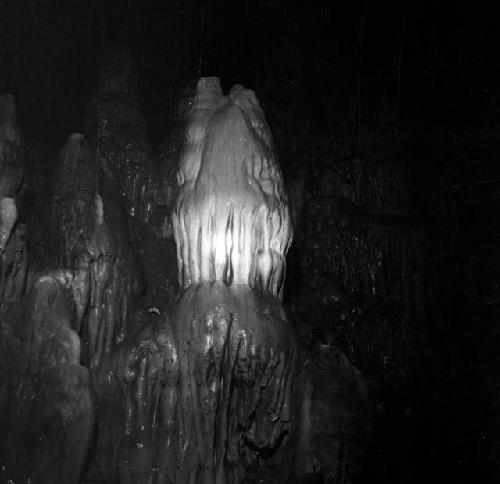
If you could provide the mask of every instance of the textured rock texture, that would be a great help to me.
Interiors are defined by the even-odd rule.
[[[128,222],[119,186],[110,169],[97,161],[82,135],[73,133],[69,138],[61,153],[55,179],[52,215],[52,246],[55,251],[56,275],[65,285],[71,288],[77,310],[76,331],[81,333],[86,346],[86,356],[92,369],[98,367],[101,358],[126,336],[126,316],[136,305],[144,289],[144,273],[129,241]]]
[[[280,296],[285,270],[285,256],[291,241],[291,226],[286,196],[279,168],[274,158],[269,129],[255,94],[239,86],[234,86],[227,97],[223,95],[217,78],[201,78],[191,111],[185,151],[180,162],[179,177],[180,190],[173,217],[174,230],[177,244],[180,283],[184,287],[203,281],[223,281],[229,284],[245,284]]]
[[[16,201],[16,194],[20,188],[23,171],[23,164],[22,141],[21,136],[16,124],[16,109],[14,96],[10,94],[2,94],[0,97],[0,253],[4,252],[10,236],[18,217]]]
[[[98,156],[105,159],[116,175],[126,202],[127,212],[142,221],[148,220],[154,208],[156,198],[156,187],[158,180],[153,180],[153,152],[147,136],[145,121],[140,108],[134,63],[121,48],[111,48],[100,72],[98,87],[90,105],[84,125],[84,133],[89,142],[95,149]]]
[[[179,171],[180,190],[175,207],[173,227],[177,243],[180,281],[185,290],[170,308],[129,337],[109,356],[100,373],[101,394],[107,395],[102,426],[108,415],[114,415],[120,430],[101,443],[101,472],[107,480],[117,479],[121,482],[201,482],[206,483],[243,482],[262,467],[267,468],[275,482],[285,481],[291,469],[285,465],[292,423],[292,390],[297,358],[295,332],[278,297],[284,278],[284,258],[291,239],[291,230],[281,174],[273,158],[269,131],[254,93],[237,85],[226,99],[222,94],[217,78],[203,78],[199,81],[187,129],[187,140]]]

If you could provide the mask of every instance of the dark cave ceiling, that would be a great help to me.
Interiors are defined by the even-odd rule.
[[[402,118],[429,118],[471,126],[484,122],[484,104],[498,104],[498,65],[492,13],[485,3],[451,7],[447,2],[393,2],[343,1],[331,2],[223,0],[205,1],[185,0],[109,1],[3,0],[0,4],[0,91],[14,91],[21,102],[23,122],[34,127],[41,121],[78,128],[88,98],[94,87],[104,44],[113,41],[126,44],[137,62],[139,83],[147,117],[154,137],[161,137],[159,122],[173,112],[176,95],[199,75],[219,75],[225,89],[238,82],[255,88],[265,105],[270,103],[278,111],[300,98],[303,121],[313,124],[315,130],[326,129],[334,118],[359,110],[364,119],[397,114]]]

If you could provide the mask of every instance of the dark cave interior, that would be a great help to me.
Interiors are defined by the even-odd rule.
[[[498,482],[500,478],[500,60],[495,15],[486,3],[415,2],[410,0],[377,4],[367,0],[0,0],[0,480],[9,483],[222,483],[223,482],[349,483]],[[216,282],[207,286],[204,271],[217,281],[220,255],[215,243],[208,262],[193,263],[191,223],[217,235],[226,203],[224,195],[251,221],[240,226],[251,240],[271,231],[271,263],[259,248],[257,275],[246,287],[231,283],[240,277],[232,269]],[[209,153],[248,153],[261,164],[246,193],[220,187],[229,165],[209,165]],[[240,356],[242,341],[221,330],[227,326],[253,335],[246,357]],[[204,146],[200,170],[192,182],[192,158]],[[197,379],[201,409],[191,409]],[[223,193],[211,207],[205,192]],[[281,303],[282,267],[286,256],[286,279]],[[210,358],[204,356],[201,340],[211,343]],[[259,219],[260,202],[271,215]],[[236,83],[254,91],[229,89]],[[251,141],[237,145],[236,134]],[[241,369],[256,360],[257,369]]]

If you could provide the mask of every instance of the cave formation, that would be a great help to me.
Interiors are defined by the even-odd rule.
[[[499,482],[500,404],[498,368],[500,263],[498,217],[500,73],[489,7],[427,6],[412,2],[378,5],[362,0],[347,2],[150,0],[91,2],[44,0],[0,0],[0,483],[37,483],[201,483],[366,483]]]
[[[25,280],[15,281],[19,268],[9,268],[19,262],[8,246],[18,241],[11,235],[17,218],[15,196],[21,183],[22,151],[15,121],[14,97],[4,94],[2,131],[4,135],[2,221],[5,273],[3,293],[18,321],[6,320],[10,338],[4,341],[3,444],[4,473],[13,481],[78,482],[87,475],[102,482],[242,482],[263,468],[281,482],[291,475],[284,462],[291,462],[290,437],[294,430],[294,388],[298,355],[296,333],[281,302],[285,273],[285,256],[293,237],[287,197],[266,121],[254,92],[237,85],[224,97],[218,78],[200,78],[190,109],[177,178],[180,189],[172,205],[172,223],[176,246],[180,294],[161,312],[157,307],[133,317],[147,284],[137,251],[130,243],[129,216],[147,222],[152,204],[143,204],[154,175],[150,164],[142,165],[130,142],[121,150],[118,137],[92,148],[81,133],[70,134],[56,161],[50,207],[50,252],[45,266],[34,273],[28,290]],[[103,74],[97,97],[122,89],[130,82],[127,59],[113,57]],[[113,131],[123,137],[123,123]],[[20,277],[27,278],[25,262]],[[38,414],[37,423],[31,422],[34,411]]]

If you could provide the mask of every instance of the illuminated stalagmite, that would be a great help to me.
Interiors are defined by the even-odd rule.
[[[269,129],[255,94],[241,86],[235,86],[227,97],[223,97],[218,78],[202,78],[199,82],[187,132],[186,148],[180,164],[179,177],[180,190],[173,219],[176,239],[181,286],[186,287],[193,283],[220,281],[230,284],[244,284],[280,295],[284,274],[284,257],[291,240],[291,227],[282,178],[273,154]]]
[[[235,86],[227,97],[223,95],[217,78],[201,78],[189,118],[186,144],[179,171],[180,190],[173,217],[178,253],[180,282],[185,289],[173,307],[120,345],[109,360],[101,376],[101,395],[107,391],[109,406],[125,400],[125,407],[109,414],[123,414],[123,431],[115,466],[119,482],[234,483],[271,473],[272,483],[287,479],[287,446],[291,429],[291,394],[297,354],[295,335],[280,301],[285,269],[285,255],[291,241],[291,231],[286,197],[280,172],[273,155],[269,130],[254,92]]]

